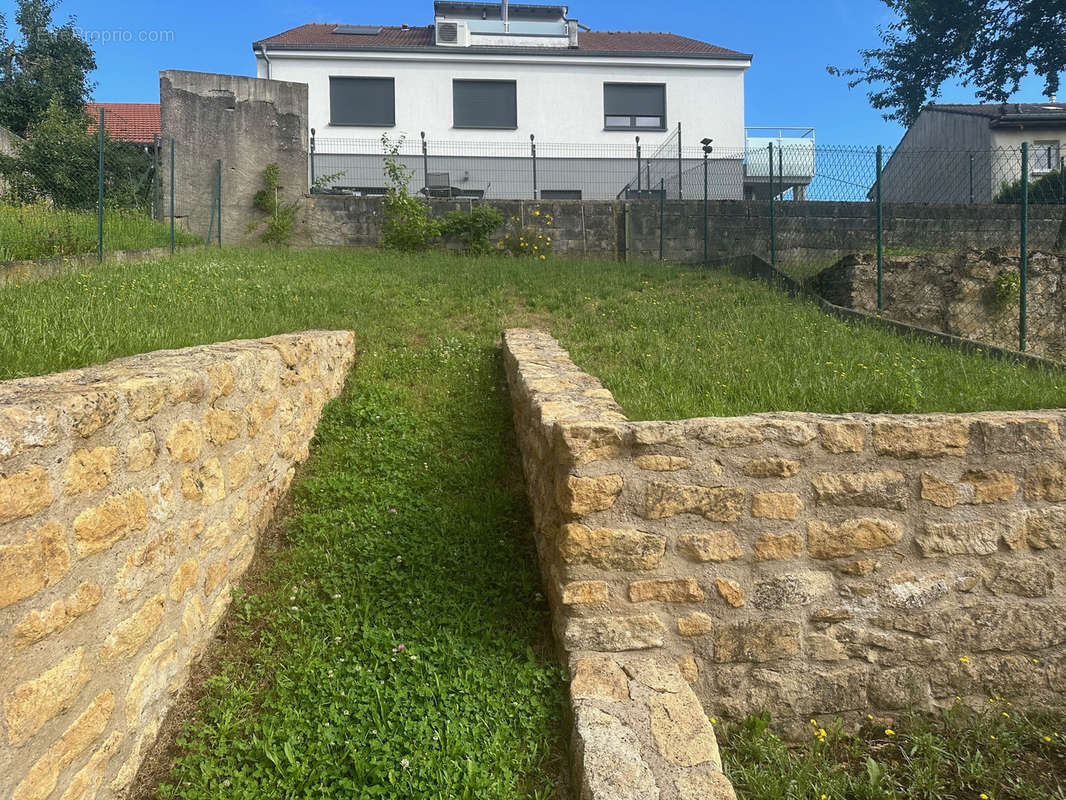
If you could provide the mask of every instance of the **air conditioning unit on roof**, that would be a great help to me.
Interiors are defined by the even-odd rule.
[[[468,24],[464,21],[444,21],[436,23],[436,44],[440,46],[459,47],[470,47],[470,32]]]

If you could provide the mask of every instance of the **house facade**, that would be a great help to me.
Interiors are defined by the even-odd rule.
[[[715,169],[737,171],[736,196],[742,196],[743,180],[739,172],[744,150],[744,74],[751,64],[751,55],[673,34],[591,31],[570,17],[567,6],[490,3],[435,2],[433,25],[387,27],[310,24],[253,43],[259,77],[307,84],[318,175],[345,172],[333,185],[370,192],[380,188],[374,164],[358,157],[381,157],[381,136],[406,140],[402,152],[418,180],[431,184],[426,174],[447,174],[449,187],[469,196],[531,197],[533,147],[537,147],[537,196],[597,199],[619,196],[637,178],[637,137],[641,147],[640,189],[672,179],[668,196],[683,194],[684,174],[702,165],[701,139],[713,139]],[[423,160],[422,135],[427,143]]]
[[[1005,187],[1020,180],[1022,168],[1020,151],[1023,143],[1029,144],[1029,179],[1034,181],[1060,170],[1066,142],[1066,103],[1049,102],[1025,104],[930,105],[925,107],[885,164],[882,177],[883,199],[891,202],[988,203],[995,201]]]

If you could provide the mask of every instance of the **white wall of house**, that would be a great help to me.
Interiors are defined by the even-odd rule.
[[[531,133],[542,143],[631,144],[636,134],[651,148],[671,135],[681,121],[686,145],[694,145],[705,136],[715,140],[715,149],[744,148],[744,74],[748,62],[710,59],[594,57],[569,54],[523,55],[360,52],[356,53],[268,51],[270,65],[257,53],[258,75],[279,80],[306,83],[309,87],[310,124],[320,138],[379,139],[383,133],[417,139],[423,130],[429,140],[463,142],[528,142]],[[334,76],[395,78],[396,124],[392,128],[335,126],[330,124],[329,78]],[[453,127],[452,81],[456,79],[516,80],[518,130],[461,129]],[[661,83],[666,85],[667,109],[666,131],[604,131],[604,82]]]
[[[1024,142],[1030,144],[1030,176],[1037,178],[1049,171],[1047,161],[1047,146],[1052,145],[1051,162],[1051,169],[1057,169],[1059,158],[1066,153],[1066,128],[1041,128],[1024,129],[991,129],[992,147],[1007,151],[999,157],[992,178],[993,190],[997,192],[1003,184],[1009,184],[1020,179],[1021,171],[1021,157],[1019,152]],[[1035,152],[1038,146],[1042,152]]]

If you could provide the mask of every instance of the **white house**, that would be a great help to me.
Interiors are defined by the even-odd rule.
[[[611,198],[664,186],[669,197],[702,193],[702,139],[713,139],[712,163],[722,179],[715,182],[721,195],[743,197],[744,77],[753,56],[674,34],[591,31],[569,17],[567,6],[437,1],[433,26],[366,26],[308,24],[253,43],[259,77],[307,84],[318,174],[343,171],[333,184],[366,193],[381,190],[381,135],[406,139],[403,152],[418,185],[466,196],[533,197],[533,148],[536,152],[536,196],[542,198]],[[638,179],[637,136],[640,140],[641,166]],[[422,133],[427,141],[423,160]]]
[[[1030,147],[1029,176],[1034,181],[1061,168],[1066,132],[1066,104],[1049,101],[1045,103],[975,104],[931,104],[924,107],[885,165],[882,178],[883,199],[894,202],[991,203],[1005,186],[1020,180],[1022,167],[1020,148],[1024,142]]]

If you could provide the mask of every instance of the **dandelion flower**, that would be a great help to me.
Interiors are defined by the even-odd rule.
[[[896,734],[894,730],[890,729],[886,729],[885,731],[885,735],[890,736],[895,736]]]

